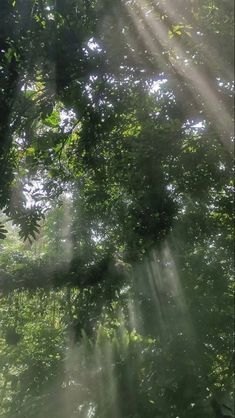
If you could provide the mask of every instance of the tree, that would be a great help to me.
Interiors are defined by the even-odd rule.
[[[232,370],[232,222],[232,127],[231,120],[232,82],[232,3],[203,0],[178,2],[137,0],[96,1],[92,0],[35,1],[7,0],[3,4],[0,40],[2,59],[0,69],[1,78],[0,179],[0,207],[3,212],[0,225],[1,251],[0,283],[3,297],[1,346],[3,362],[8,363],[1,376],[3,416],[105,417],[195,417],[233,416],[230,401]],[[110,386],[110,399],[104,400],[103,393]]]

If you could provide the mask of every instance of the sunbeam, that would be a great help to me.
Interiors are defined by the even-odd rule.
[[[169,33],[170,27],[153,11],[148,3],[144,0],[138,0],[134,3],[127,3],[127,9],[132,18],[133,22],[143,39],[146,47],[156,60],[156,65],[159,54],[165,54],[168,50],[167,58],[173,72],[183,80],[187,81],[187,88],[191,90],[194,99],[204,110],[205,114],[208,114],[210,118],[216,126],[222,143],[229,152],[233,152],[233,146],[234,126],[232,117],[224,102],[222,101],[217,89],[212,86],[212,80],[208,80],[196,64],[192,63],[188,64],[188,57],[181,45],[181,41],[174,36],[170,40]],[[176,9],[173,5],[167,2],[167,11]],[[177,21],[180,17],[173,12],[169,15]],[[213,59],[210,63],[211,74],[213,74]],[[187,25],[191,27],[191,22],[186,21],[183,26]],[[194,37],[191,38],[196,42]]]
[[[140,293],[144,295],[152,307],[153,311],[152,315],[149,319],[156,332],[161,334],[163,338],[169,334],[174,334],[178,332],[183,332],[187,334],[188,338],[195,340],[193,325],[185,298],[179,274],[170,247],[166,241],[161,250],[153,250],[149,256],[145,259],[144,263],[136,268],[137,282],[137,288]],[[139,329],[139,324],[136,318],[140,317],[144,318],[146,316],[142,311],[138,316],[133,306],[130,312],[130,322],[136,324],[137,329]]]

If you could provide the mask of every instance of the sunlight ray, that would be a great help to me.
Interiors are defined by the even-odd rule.
[[[173,24],[173,23],[178,24],[177,23],[182,21],[186,28],[192,29],[189,34],[195,45],[200,52],[203,56],[203,60],[207,63],[209,69],[213,69],[213,67],[219,66],[222,70],[225,77],[229,80],[233,80],[234,77],[233,70],[230,66],[227,66],[222,58],[221,54],[218,53],[218,48],[216,48],[216,44],[213,39],[207,39],[204,35],[203,40],[203,46],[199,41],[199,37],[201,34],[201,32],[196,31],[198,24],[193,13],[181,7],[181,16],[176,10],[176,9],[172,3],[172,0],[165,0],[164,3],[164,9],[161,3],[158,3],[158,7],[164,14],[164,10],[166,11]],[[210,50],[210,54],[206,53]]]
[[[154,317],[152,321],[157,332],[164,338],[170,333],[184,332],[193,341],[195,341],[195,335],[194,328],[189,311],[177,267],[176,266],[173,255],[167,242],[166,241],[161,250],[153,250],[150,255],[146,258],[141,272],[137,284],[139,292],[143,293],[153,305],[154,313]],[[171,309],[173,305],[174,310]],[[144,315],[142,311],[142,316]]]
[[[168,28],[165,23],[158,18],[153,12],[149,13],[145,12],[149,4],[144,0],[137,0],[134,7],[128,3],[128,11],[132,17],[134,24],[138,29],[145,42],[146,46],[154,57],[159,55],[159,47],[155,45],[161,43],[162,48],[169,50],[168,58],[172,69],[182,78],[187,81],[193,94],[195,101],[199,103],[216,125],[221,140],[226,149],[230,152],[234,149],[232,140],[234,133],[234,128],[232,118],[223,102],[218,98],[218,92],[211,87],[203,74],[195,64],[187,65],[188,58],[180,44],[176,39],[169,39]]]
[[[114,371],[115,360],[114,355],[112,343],[107,341],[101,345],[97,345],[94,354],[95,358],[95,362],[100,373],[100,377],[97,383],[98,391],[98,399],[101,404],[101,408],[105,413],[110,415],[115,418],[121,418],[118,401],[118,395],[116,377]],[[106,392],[108,387],[108,393]]]

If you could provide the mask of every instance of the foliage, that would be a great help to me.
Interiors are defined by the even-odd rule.
[[[232,417],[233,315],[233,168],[231,158],[233,129],[231,116],[233,80],[232,67],[233,45],[231,41],[233,8],[231,1],[205,0],[190,1],[114,0],[60,0],[56,1],[4,0],[1,5],[0,61],[0,286],[1,292],[0,327],[0,416],[6,418],[76,417],[119,418],[166,417],[197,418]]]

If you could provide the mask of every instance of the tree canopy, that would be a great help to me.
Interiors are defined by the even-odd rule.
[[[161,0],[1,0],[0,5],[1,18],[0,35],[0,288],[1,292],[0,375],[0,416],[6,418],[74,417],[121,418],[232,417],[233,319],[233,131],[233,1],[212,0]]]

